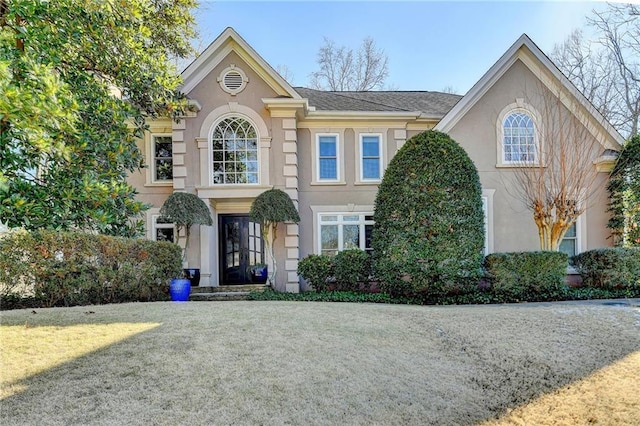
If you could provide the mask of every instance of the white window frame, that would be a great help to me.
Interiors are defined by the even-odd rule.
[[[264,179],[263,175],[262,152],[261,134],[259,128],[253,120],[243,114],[235,113],[221,115],[212,125],[208,137],[207,145],[208,147],[208,153],[209,173],[208,180],[209,186],[218,188],[221,187],[252,187],[259,186]],[[249,123],[253,128],[256,134],[257,150],[257,163],[258,167],[257,174],[257,182],[253,183],[214,183],[214,174],[215,172],[213,163],[214,159],[213,138],[216,129],[220,124],[223,121],[230,118],[237,119],[241,119]]]
[[[583,212],[576,220],[575,225],[576,229],[575,246],[575,255],[579,254],[587,250],[586,245],[586,237],[587,233],[586,226],[586,212]]]
[[[382,180],[384,169],[384,153],[386,144],[384,143],[383,134],[381,133],[372,133],[368,132],[358,134],[357,162],[356,166],[358,181],[355,183],[360,183],[371,184],[369,183],[379,184]],[[378,170],[379,178],[364,178],[364,151],[363,146],[365,137],[378,137]]]
[[[334,225],[338,226],[338,246],[337,251],[341,251],[344,250],[344,242],[343,225],[359,225],[359,249],[370,251],[371,249],[366,250],[366,238],[365,229],[367,225],[374,225],[374,221],[371,219],[367,221],[366,216],[373,216],[373,212],[319,212],[316,216],[317,229],[316,230],[316,238],[317,242],[316,251],[317,254],[322,254],[322,242],[321,233],[323,225]],[[345,221],[343,216],[359,216],[359,221]],[[327,216],[337,216],[337,220],[333,221],[323,220]]]
[[[147,211],[147,239],[154,241],[157,241],[156,235],[157,237],[156,229],[166,229],[173,228],[174,243],[178,242],[178,233],[175,224],[169,223],[158,223],[158,218],[161,217],[159,208],[152,208]]]
[[[315,180],[319,183],[336,183],[341,182],[341,173],[342,153],[340,139],[340,135],[337,133],[317,133],[315,136]],[[322,178],[320,175],[320,139],[324,137],[331,137],[335,139],[336,149],[336,178]]]
[[[174,179],[168,179],[164,180],[160,179],[157,179],[157,159],[155,155],[156,138],[161,137],[169,137],[173,140],[172,133],[158,133],[152,132],[150,135],[150,149],[149,156],[150,160],[151,180],[152,184],[161,184],[172,185]],[[174,160],[173,155],[173,144],[172,147],[172,155],[171,160],[173,165]]]
[[[539,114],[533,106],[525,102],[524,99],[518,98],[515,102],[505,107],[498,115],[496,123],[497,137],[497,158],[496,167],[526,167],[539,166],[543,164],[542,152],[543,154],[542,128],[543,124]],[[505,121],[510,115],[517,113],[523,113],[529,116],[533,123],[534,129],[534,140],[535,160],[530,162],[514,161],[509,161],[505,160],[504,143],[505,134],[504,133],[504,125]]]

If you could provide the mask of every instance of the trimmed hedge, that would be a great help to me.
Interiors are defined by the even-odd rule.
[[[587,287],[603,288],[605,289],[640,288],[640,248],[622,248],[604,248],[587,251],[574,256],[571,260],[572,265],[582,277],[583,285]]]
[[[334,264],[334,276],[336,284],[336,289],[340,291],[360,291],[361,286],[369,281],[371,274],[371,259],[369,254],[365,251],[358,249],[350,249],[338,252],[333,260]]]
[[[300,260],[298,264],[297,273],[301,276],[318,292],[327,291],[330,284],[329,280],[334,276],[334,266],[332,258],[326,255],[318,255],[312,254]]]
[[[386,171],[375,201],[373,244],[374,258],[374,274],[380,280],[382,290],[396,296],[419,297],[428,299],[454,293],[463,293],[472,290],[481,278],[484,240],[484,216],[482,206],[482,192],[477,169],[463,148],[446,134],[435,131],[427,131],[410,138],[392,159]]]
[[[503,294],[523,300],[536,300],[541,294],[553,294],[562,290],[566,285],[565,277],[568,264],[568,257],[566,253],[546,251],[526,252],[496,253],[486,256],[484,263],[487,278],[491,285],[492,293]]]
[[[349,249],[337,253],[335,257],[331,257],[326,255],[310,255],[300,260],[298,266],[298,274],[304,278],[317,292],[334,291],[343,291],[366,292],[371,291],[370,281],[371,277],[371,257],[367,252],[359,249]]]
[[[4,308],[19,305],[19,300],[24,299],[26,305],[45,307],[164,300],[168,300],[168,279],[182,276],[181,248],[173,243],[115,237],[77,232],[61,232],[46,230],[31,231],[14,231],[0,237],[0,293]]]

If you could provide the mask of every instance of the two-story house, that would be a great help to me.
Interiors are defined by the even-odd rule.
[[[432,127],[450,134],[465,149],[478,168],[483,189],[486,225],[485,252],[525,251],[539,249],[538,233],[531,214],[513,192],[514,157],[540,143],[536,129],[546,126],[543,113],[548,96],[540,96],[540,91],[552,94],[563,92],[565,113],[575,115],[604,153],[592,166],[600,171],[589,207],[564,239],[562,249],[574,253],[611,244],[607,227],[606,172],[615,159],[606,153],[619,150],[623,139],[525,34],[517,40],[465,96],[427,91],[329,92],[290,86],[233,28],[227,28],[183,73],[183,90],[197,110],[177,122],[162,118],[150,123],[150,130],[139,143],[150,167],[130,177],[142,200],[154,206],[147,212],[147,238],[175,240],[173,225],[157,221],[161,204],[172,191],[194,192],[210,206],[215,225],[194,230],[188,260],[190,267],[201,267],[201,287],[250,282],[245,272],[251,264],[266,262],[259,226],[247,217],[253,199],[271,187],[283,189],[298,206],[302,222],[279,226],[275,249],[278,262],[277,290],[296,292],[301,289],[297,269],[298,260],[309,254],[332,253],[351,247],[370,248],[375,194],[389,161],[408,138]]]

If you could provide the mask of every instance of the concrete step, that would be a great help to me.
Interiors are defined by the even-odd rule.
[[[209,292],[205,293],[203,292],[191,293],[189,299],[191,301],[225,301],[246,300],[249,293],[248,291],[240,291],[226,292],[218,291],[216,292]]]
[[[244,292],[259,291],[263,291],[268,287],[263,284],[247,284],[245,285],[232,285],[212,286],[208,287],[200,286],[191,288],[191,293],[223,293]]]

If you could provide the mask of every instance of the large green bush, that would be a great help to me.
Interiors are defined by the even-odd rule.
[[[302,277],[317,291],[324,291],[328,290],[330,284],[329,280],[334,276],[334,266],[332,258],[326,255],[317,255],[313,254],[299,260],[297,272]]]
[[[350,249],[338,252],[334,258],[334,276],[337,290],[344,291],[357,291],[368,288],[368,284],[371,274],[371,259],[369,254],[365,251],[358,249]]]
[[[168,278],[181,276],[181,249],[173,243],[113,237],[75,232],[63,232],[40,230],[31,232],[23,231],[11,232],[0,237],[0,296],[5,300],[15,300],[19,298],[32,298],[36,305],[43,307],[162,300],[167,298]]]
[[[373,244],[374,254],[374,274],[381,282],[382,289],[394,295],[415,296],[430,298],[454,292],[467,291],[475,285],[481,276],[484,240],[484,220],[481,196],[481,187],[476,167],[462,147],[443,132],[428,131],[417,135],[408,140],[391,161],[379,189],[375,204]]]
[[[640,288],[640,248],[602,248],[581,253],[575,256],[571,260],[572,264],[581,276],[583,281],[584,286],[610,289],[619,288]]]
[[[495,253],[487,256],[484,262],[485,271],[493,292],[510,296],[520,300],[537,300],[539,295],[546,294],[557,294],[559,290],[566,286],[565,280],[568,263],[568,257],[566,253],[547,251],[532,252]]]

